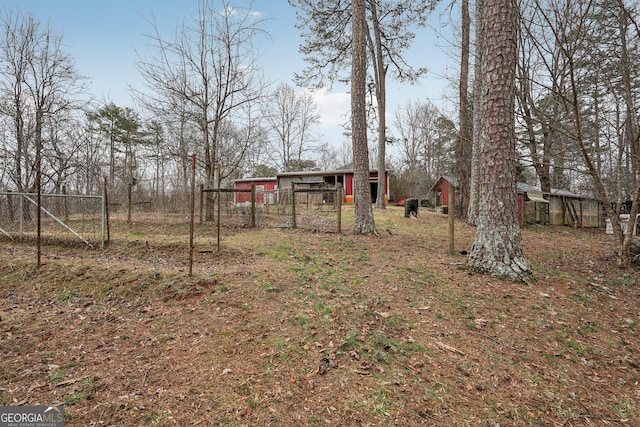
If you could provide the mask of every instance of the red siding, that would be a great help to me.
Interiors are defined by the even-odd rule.
[[[441,202],[440,206],[448,206],[448,198],[449,182],[443,179],[440,179],[435,188],[437,193],[437,189],[441,191]]]
[[[354,176],[353,173],[350,173],[345,175],[345,184],[344,188],[345,194],[345,203],[353,203],[353,180]]]
[[[274,191],[277,185],[277,181],[273,180],[259,180],[255,181],[243,181],[235,182],[235,189],[242,190],[251,190],[252,183],[256,185],[256,203],[261,204],[265,204],[265,199],[263,191]],[[235,194],[235,204],[245,204],[251,202],[251,192],[240,192]],[[262,191],[258,191],[258,187],[263,187]]]

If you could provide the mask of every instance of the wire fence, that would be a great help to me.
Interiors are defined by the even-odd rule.
[[[104,196],[54,194],[40,194],[40,232],[43,243],[65,243],[72,244],[76,242],[89,246],[102,246],[105,240],[105,230],[106,222]],[[12,241],[27,241],[37,238],[38,197],[37,193],[5,192],[0,192],[0,237]]]
[[[199,222],[218,221],[225,227],[294,228],[316,232],[341,233],[341,217],[342,193],[340,188],[303,188],[281,189],[257,192],[254,186],[251,190],[225,189],[201,189]]]
[[[229,189],[201,190],[197,204],[196,223],[218,226],[217,234],[222,235],[248,228],[294,228],[306,231],[326,233],[342,233],[341,212],[343,195],[341,187],[327,188],[294,188],[266,191]],[[74,245],[85,245],[89,247],[103,247],[113,233],[117,235],[120,224],[128,222],[130,228],[143,223],[147,225],[159,224],[166,225],[189,224],[189,214],[185,206],[184,212],[160,209],[161,203],[138,202],[134,197],[130,206],[120,203],[109,203],[107,197],[91,195],[42,194],[40,199],[41,211],[40,233],[43,244]],[[37,234],[37,197],[36,193],[0,192],[0,241],[21,242],[35,241]]]

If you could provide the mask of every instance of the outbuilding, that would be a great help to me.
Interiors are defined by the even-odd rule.
[[[581,196],[564,189],[552,189],[547,193],[543,193],[540,188],[521,182],[517,184],[519,221],[521,225],[532,224],[566,225],[575,227],[596,228],[603,227],[602,202],[594,198]],[[448,204],[450,183],[457,187],[458,183],[457,178],[443,175],[436,182],[429,191],[434,193],[436,210],[443,211]]]
[[[234,188],[240,190],[249,190],[253,184],[256,188],[256,203],[261,204],[273,204],[278,202],[278,190],[287,191],[291,189],[292,183],[296,184],[298,189],[306,187],[314,189],[323,188],[334,188],[339,185],[343,187],[344,193],[343,204],[354,204],[354,190],[353,186],[354,172],[351,168],[327,171],[309,171],[287,172],[279,174],[275,177],[238,179],[234,181]],[[378,186],[378,170],[370,170],[369,177],[372,203],[376,203]],[[235,197],[235,205],[249,204],[251,200],[250,192],[236,192]],[[389,199],[389,171],[385,171],[385,204]],[[330,200],[319,200],[319,202],[333,202]],[[317,197],[326,197],[320,193]]]
[[[277,177],[258,177],[256,178],[248,178],[238,179],[234,181],[234,189],[239,190],[250,190],[254,184],[255,185],[256,195],[256,203],[261,205],[266,204],[275,204],[277,201],[277,194],[278,184]],[[247,205],[251,203],[251,192],[235,192],[234,205]]]
[[[454,187],[459,188],[459,180],[455,177],[442,175],[434,184],[429,191],[429,192],[434,194],[435,199],[434,204],[436,211],[446,213],[448,212],[449,200],[449,184],[453,184]],[[460,212],[461,206],[458,201],[456,208],[456,212]]]
[[[338,169],[340,170],[322,171],[285,172],[277,175],[278,185],[280,189],[289,189],[293,183],[302,185],[306,185],[310,188],[335,187],[339,185],[343,187],[344,191],[344,198],[343,203],[348,204],[353,204],[354,200],[354,189],[353,185],[354,177],[354,171],[351,169]],[[369,174],[369,180],[371,193],[372,203],[376,203],[378,187],[378,170],[371,170]],[[385,203],[388,203],[389,197],[389,172],[385,170],[385,192],[384,190]]]

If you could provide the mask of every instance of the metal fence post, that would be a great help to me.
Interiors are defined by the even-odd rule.
[[[296,219],[296,205],[295,186],[295,182],[292,182],[291,187],[291,196],[292,216],[292,228],[297,228]]]
[[[251,224],[252,228],[256,228],[256,186],[254,182],[252,182],[251,185]]]
[[[23,195],[20,195],[19,204],[20,213],[19,220],[19,235],[21,242],[23,238],[24,215],[24,202]]]
[[[199,224],[202,225],[203,221],[203,212],[204,200],[203,202],[204,196],[204,185],[202,182],[200,185],[199,204]]]

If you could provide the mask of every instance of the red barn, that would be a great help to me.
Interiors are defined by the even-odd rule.
[[[278,187],[278,182],[276,177],[263,177],[261,178],[250,178],[238,179],[234,181],[234,188],[237,190],[250,190],[253,184],[256,189],[256,203],[261,204],[274,204],[277,200],[276,191]],[[234,203],[237,205],[246,205],[251,203],[251,192],[236,192]]]
[[[354,198],[353,186],[354,172],[351,168],[331,171],[315,171],[289,172],[278,174],[278,183],[280,188],[291,188],[291,182],[309,184],[310,187],[321,185],[333,187],[340,185],[344,188],[344,198],[343,203],[348,204],[353,204]],[[376,203],[378,185],[377,181],[378,177],[378,170],[371,170],[369,176],[372,203]],[[389,172],[385,170],[385,203],[388,203],[389,197]]]

